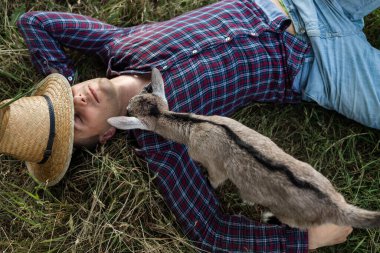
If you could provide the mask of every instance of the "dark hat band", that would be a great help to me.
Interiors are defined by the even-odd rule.
[[[49,96],[43,95],[47,102],[49,111],[50,127],[49,136],[46,149],[45,149],[44,153],[43,158],[38,164],[42,164],[46,162],[49,158],[51,156],[53,143],[54,143],[55,131],[55,119],[54,108],[51,100]]]

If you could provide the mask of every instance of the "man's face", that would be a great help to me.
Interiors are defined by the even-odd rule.
[[[74,105],[75,116],[74,119],[74,145],[81,145],[94,144],[98,142],[103,142],[102,136],[110,127],[106,121],[109,117],[118,116],[120,113],[120,104],[115,86],[109,79],[103,78],[95,78],[72,86],[72,90]]]

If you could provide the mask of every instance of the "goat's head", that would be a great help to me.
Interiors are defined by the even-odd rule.
[[[142,93],[133,97],[129,102],[127,109],[127,117],[125,116],[113,117],[108,119],[108,123],[113,126],[120,129],[137,129],[135,128],[150,130],[155,127],[153,126],[153,122],[158,118],[162,111],[168,110],[168,105],[167,100],[165,94],[164,86],[164,82],[161,74],[157,68],[153,68],[152,72],[151,87],[151,92],[149,89],[150,87],[145,88]]]

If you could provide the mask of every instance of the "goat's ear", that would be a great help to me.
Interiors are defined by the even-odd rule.
[[[108,123],[116,128],[124,130],[134,129],[138,129],[149,130],[148,128],[142,121],[135,117],[117,116],[119,117],[112,117],[107,120]]]
[[[164,82],[162,76],[160,72],[157,68],[153,68],[152,71],[151,86],[152,84],[152,93],[160,97],[164,100],[166,101],[164,85]]]

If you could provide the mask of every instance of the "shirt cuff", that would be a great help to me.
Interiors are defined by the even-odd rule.
[[[309,252],[308,247],[308,234],[307,230],[295,229],[291,228],[287,228],[285,236],[286,240],[286,244],[285,242],[286,248],[286,252],[289,253],[305,253]]]

